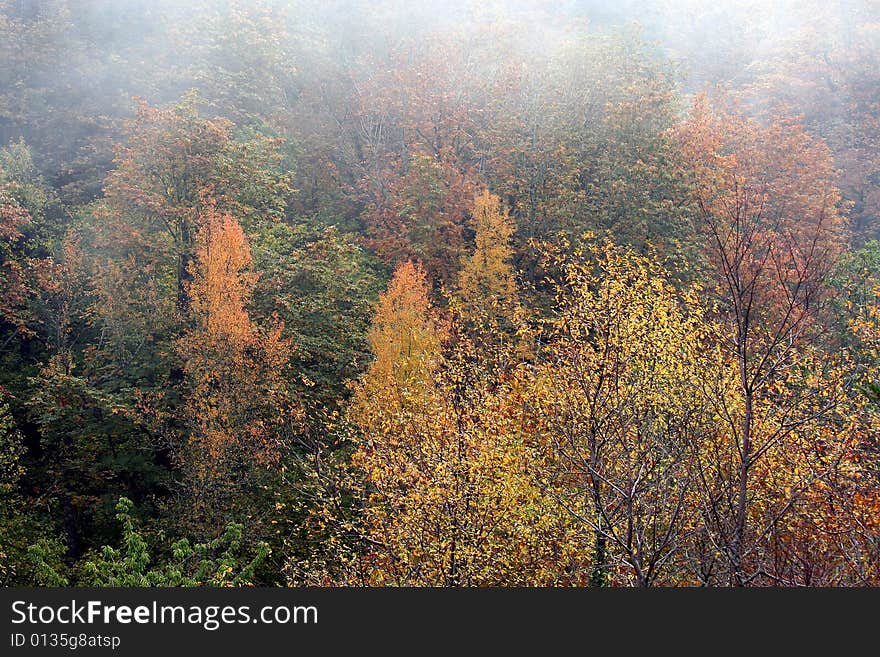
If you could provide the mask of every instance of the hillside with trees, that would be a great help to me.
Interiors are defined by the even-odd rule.
[[[869,0],[706,1],[380,0],[0,0],[0,586],[880,586],[880,5]]]

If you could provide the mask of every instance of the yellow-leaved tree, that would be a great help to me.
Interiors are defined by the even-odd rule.
[[[578,569],[565,569],[573,557],[568,548],[571,523],[545,494],[546,452],[536,443],[516,380],[494,386],[481,370],[473,345],[464,340],[455,341],[451,353],[442,353],[444,333],[429,302],[426,276],[419,266],[406,262],[398,268],[378,306],[369,340],[376,359],[356,388],[349,415],[358,432],[352,462],[355,473],[364,483],[361,494],[364,553],[354,576],[360,582],[378,585],[422,585],[455,586],[554,584]]]
[[[475,199],[472,214],[475,233],[475,250],[463,259],[458,281],[458,290],[450,305],[464,332],[478,347],[482,357],[490,364],[509,370],[513,356],[522,357],[532,353],[525,329],[527,316],[520,301],[513,262],[513,248],[511,240],[515,230],[514,222],[498,197],[485,190]]]
[[[503,208],[499,197],[485,190],[475,200],[472,212],[475,232],[475,251],[464,259],[459,276],[459,293],[466,316],[496,324],[505,320],[510,321],[514,310],[518,304],[517,288],[512,264],[513,252],[511,241],[515,226],[507,210]]]
[[[707,331],[699,303],[699,290],[676,291],[661,267],[633,251],[607,243],[587,242],[586,247],[576,249],[573,256],[560,256],[554,264],[563,272],[557,288],[557,313],[547,333],[553,337],[531,386],[539,426],[553,446],[561,489],[557,499],[582,527],[583,551],[592,555],[590,582],[594,585],[651,585],[680,583],[675,565],[681,560],[697,516],[693,496],[692,445],[701,437],[704,403],[699,394],[700,348]]]

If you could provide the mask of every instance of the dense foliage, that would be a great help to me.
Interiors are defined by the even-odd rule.
[[[880,585],[880,10],[874,2],[584,2],[303,2],[275,0],[0,0],[0,585],[257,585],[575,586]]]

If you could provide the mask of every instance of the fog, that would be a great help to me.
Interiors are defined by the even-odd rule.
[[[800,0],[0,0],[0,585],[250,585],[559,586],[880,585],[880,481],[880,2]]]
[[[110,144],[118,139],[121,119],[131,114],[135,95],[157,106],[173,102],[191,87],[200,91],[211,111],[239,120],[246,114],[278,115],[296,104],[304,87],[346,74],[369,58],[377,64],[390,53],[413,47],[428,57],[439,48],[463,49],[488,76],[517,60],[532,68],[570,41],[615,36],[641,45],[661,67],[671,70],[682,98],[717,85],[735,87],[756,111],[785,101],[794,113],[810,116],[816,109],[808,87],[852,55],[874,67],[880,46],[880,5],[872,0],[819,1],[815,0],[746,0],[739,2],[704,0],[461,1],[441,0],[434,2],[341,0],[334,2],[287,1],[233,2],[226,0],[2,0],[0,10],[0,144],[24,138],[35,150],[36,160],[57,186],[71,191],[72,197],[83,201],[100,193],[100,172],[109,166]],[[794,78],[782,86],[768,83],[790,73],[813,76],[808,85]]]

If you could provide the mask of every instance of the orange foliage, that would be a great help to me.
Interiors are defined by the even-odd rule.
[[[201,227],[196,239],[195,258],[191,264],[192,281],[189,287],[192,327],[177,342],[177,351],[183,362],[189,389],[185,405],[185,414],[190,425],[191,437],[183,455],[184,463],[200,482],[227,478],[237,463],[243,462],[262,467],[278,463],[284,436],[284,427],[299,418],[299,412],[289,396],[285,375],[291,344],[281,337],[282,326],[279,321],[267,329],[256,326],[245,309],[257,276],[249,270],[251,255],[241,227],[229,214],[221,213],[209,202],[199,219]]]
[[[766,126],[745,117],[723,102],[712,108],[706,95],[696,99],[690,119],[677,130],[682,152],[693,172],[693,195],[717,303],[719,358],[725,362],[714,377],[707,370],[704,386],[721,424],[711,451],[701,453],[701,489],[709,529],[726,565],[730,584],[743,585],[774,576],[767,560],[768,544],[783,533],[784,520],[798,511],[801,498],[832,473],[835,465],[811,458],[810,443],[824,434],[836,459],[847,450],[848,431],[830,421],[845,396],[845,382],[818,370],[815,355],[828,325],[826,311],[831,291],[826,281],[845,242],[845,223],[831,155],[825,143],[809,136],[795,120],[778,119]]]

